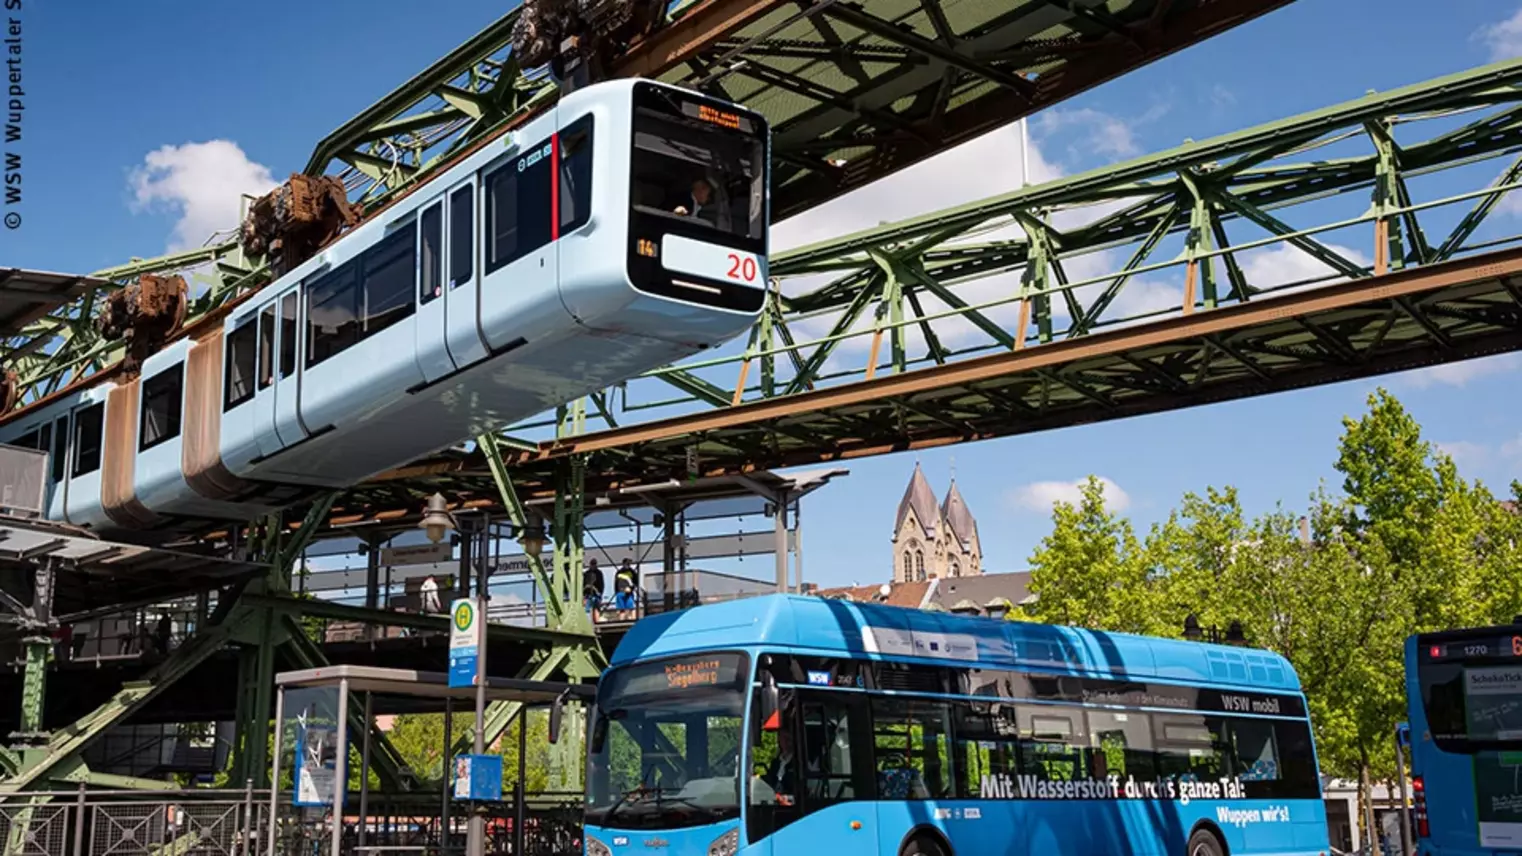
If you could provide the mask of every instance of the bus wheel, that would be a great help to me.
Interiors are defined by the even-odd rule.
[[[1224,856],[1222,844],[1213,833],[1205,829],[1199,829],[1194,832],[1187,845],[1186,856]]]
[[[939,844],[929,837],[917,836],[904,846],[901,856],[946,856]]]

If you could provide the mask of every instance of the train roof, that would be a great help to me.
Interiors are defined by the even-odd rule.
[[[1040,624],[964,616],[876,604],[866,604],[808,596],[776,594],[715,604],[645,618],[631,627],[613,654],[612,665],[697,651],[756,646],[809,650],[827,654],[904,657],[944,665],[992,668],[1031,667],[1121,675],[1131,678],[1250,686],[1299,692],[1299,678],[1286,658],[1269,651]]]

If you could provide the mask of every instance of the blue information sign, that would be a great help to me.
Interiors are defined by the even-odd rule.
[[[451,688],[474,686],[478,672],[480,651],[483,635],[484,622],[477,600],[467,598],[455,600],[451,606],[451,635],[449,653],[448,683]]]
[[[454,799],[464,801],[500,801],[502,797],[502,757],[495,755],[458,755],[455,760],[454,786],[453,793]]]

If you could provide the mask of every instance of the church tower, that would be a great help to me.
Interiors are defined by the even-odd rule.
[[[934,491],[917,462],[911,479],[898,505],[892,541],[894,560],[893,581],[898,582],[913,582],[939,578],[978,575],[982,574],[981,551],[976,522],[954,480],[942,502],[937,506]]]

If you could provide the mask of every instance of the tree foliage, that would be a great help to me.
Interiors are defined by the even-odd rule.
[[[1059,504],[1053,512],[1053,528],[1031,557],[1031,589],[1040,599],[1025,610],[1028,619],[1172,637],[1181,636],[1185,617],[1193,613],[1202,626],[1223,629],[1239,621],[1250,645],[1278,651],[1294,664],[1309,700],[1323,771],[1341,777],[1392,778],[1394,771],[1391,731],[1405,716],[1403,642],[1411,633],[1504,622],[1522,610],[1522,515],[1502,504],[1483,484],[1462,479],[1451,460],[1422,438],[1419,424],[1393,396],[1381,389],[1368,398],[1368,410],[1358,419],[1346,419],[1333,466],[1342,483],[1338,494],[1319,487],[1302,516],[1280,507],[1249,519],[1232,487],[1187,494],[1168,518],[1139,540],[1128,521],[1106,508],[1099,480],[1090,477],[1077,505]],[[1512,484],[1511,500],[1522,500],[1522,484]]]

